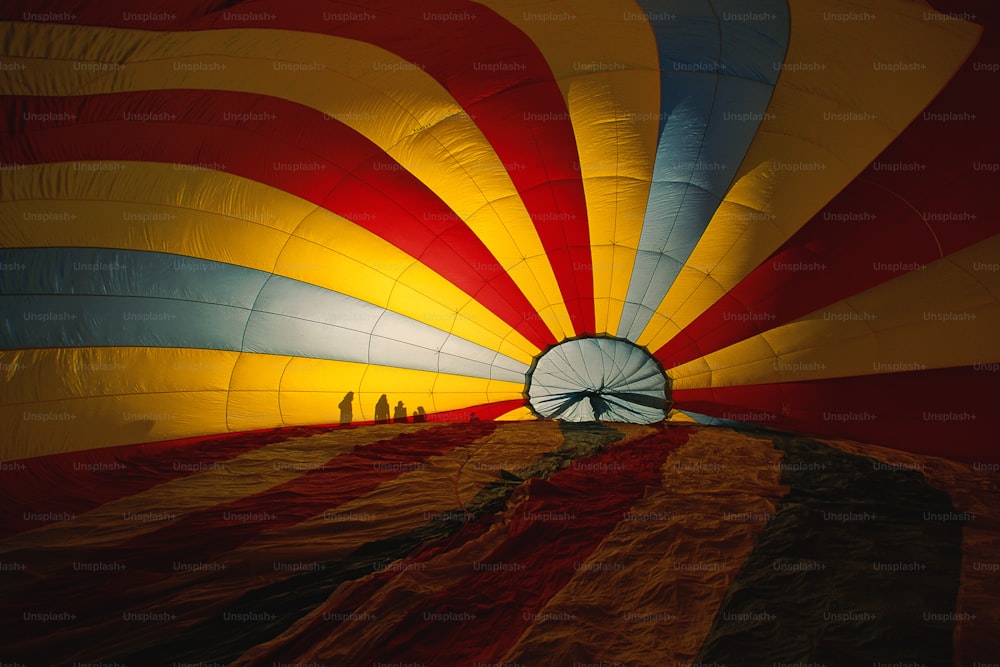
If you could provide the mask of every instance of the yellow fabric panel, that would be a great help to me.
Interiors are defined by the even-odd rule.
[[[236,431],[263,429],[287,424],[283,417],[280,407],[280,394],[274,389],[280,386],[282,376],[290,360],[289,356],[262,354],[240,354],[233,369],[227,406],[227,425],[229,430]],[[315,415],[311,423],[326,423],[339,422],[339,411],[335,408],[339,400],[334,402],[333,411],[337,412],[336,419],[325,418],[326,412]]]
[[[487,396],[488,402],[494,402],[507,401],[513,399],[523,399],[524,384],[519,383],[517,385],[516,395],[511,395],[515,390],[515,383],[503,380],[491,380],[487,389]],[[532,416],[528,418],[534,419]]]
[[[298,221],[312,205],[291,195],[259,183],[218,172],[176,170],[172,164],[120,162],[124,168],[113,171],[77,171],[72,163],[29,165],[16,171],[0,171],[0,245],[7,247],[88,246],[144,250],[180,254],[270,271],[282,245]]]
[[[668,421],[675,423],[687,423],[696,424],[698,421],[686,413],[676,410],[672,410],[669,415]]]
[[[10,94],[45,95],[92,94],[138,90],[178,88],[228,90],[263,94],[290,100],[325,112],[369,138],[437,194],[476,233],[504,267],[517,265],[524,257],[543,254],[541,243],[501,161],[471,118],[429,74],[383,49],[355,40],[291,31],[246,29],[167,33],[82,26],[7,23],[5,54],[11,61],[30,63],[30,76],[12,76],[1,90]],[[555,334],[573,335],[566,307],[550,301],[546,295],[560,294],[550,266],[521,288],[534,307],[556,306],[545,322]],[[73,68],[74,61],[124,63],[122,69],[98,74]],[[502,218],[492,207],[492,201],[504,201]],[[299,71],[278,68],[296,66]]]
[[[603,281],[607,287],[606,292],[614,296],[610,298],[595,299],[595,307],[599,315],[605,314],[606,319],[597,318],[599,322],[608,322],[607,333],[614,335],[617,331],[617,324],[620,320],[631,277],[629,272],[620,270],[622,266],[633,267],[637,243],[629,245],[616,245],[594,246],[592,250],[594,277],[595,284]]]
[[[126,169],[109,172],[80,172],[70,163],[31,165],[15,172],[0,171],[0,247],[32,247],[65,246],[105,247],[164,252],[241,265],[314,284],[381,306],[529,364],[538,349],[482,305],[417,260],[359,225],[281,190],[231,174],[207,170],[178,170],[174,164],[122,162]],[[462,316],[443,319],[439,314],[451,312]]]
[[[570,665],[583,655],[595,663],[658,667],[665,665],[689,665],[699,651],[732,584],[786,489],[780,485],[780,455],[768,441],[720,429],[697,432],[664,463],[662,487],[648,490],[582,563],[575,564],[575,575],[538,610],[538,617],[500,660],[501,664]],[[572,618],[571,623],[547,619]],[[621,637],[631,639],[625,647]]]
[[[1000,234],[919,269],[764,333],[669,370],[675,389],[785,382],[961,366],[1000,361],[1000,272],[975,267],[994,266],[1000,254]]]
[[[620,278],[625,273],[615,270],[613,259],[616,250],[624,250],[634,260],[635,250],[617,248],[611,245],[596,245],[591,247],[593,275],[593,281],[595,285],[595,296],[594,303],[596,328],[599,333],[616,334],[616,327],[614,323],[621,319],[621,310],[615,310],[615,305],[621,301],[603,297],[595,297],[598,292],[597,285],[603,285],[603,292],[608,292],[615,280],[616,276]],[[626,283],[629,277],[625,275]]]
[[[888,0],[880,5],[876,31],[870,22],[826,22],[824,13],[855,10],[856,6],[846,1],[800,0],[790,4],[792,30],[787,56],[768,111],[729,192],[685,266],[637,342],[653,350],[659,349],[777,249],[871,162],[928,104],[966,59],[982,29],[964,21],[926,21],[927,5],[906,0]],[[885,68],[915,63],[917,69],[889,72]]]
[[[42,404],[0,405],[0,431],[5,434],[0,459],[6,460],[137,443],[176,439],[192,436],[226,432],[226,411],[227,389],[214,390],[165,392],[150,394],[128,394],[52,400]]]
[[[525,407],[520,407],[496,417],[494,421],[511,421],[534,420],[538,420],[531,412],[529,408]]]
[[[616,332],[644,219],[657,144],[660,108],[660,77],[656,40],[641,8],[631,0],[574,3],[558,0],[546,4],[543,11],[527,0],[479,0],[528,35],[545,57],[565,98],[577,141],[580,170],[587,202],[588,221],[594,257],[594,288],[597,332]],[[564,20],[536,20],[539,13],[571,17]],[[612,264],[605,259],[613,253],[618,261]],[[633,16],[634,20],[623,20],[624,15]]]
[[[226,432],[226,398],[230,374],[238,352],[173,348],[111,347],[83,347],[0,351],[0,365],[5,380],[0,388],[0,431],[5,434],[0,458],[6,460],[63,452]]]
[[[275,390],[252,390],[230,391],[227,402],[227,426],[230,431],[237,431],[255,430],[287,425],[282,416],[280,404],[280,396]],[[334,401],[332,409],[313,416],[309,423],[339,423],[339,410],[335,419],[329,415],[336,410],[338,400]]]
[[[339,422],[339,403],[348,391],[355,391],[353,415],[355,421],[373,420],[375,402],[383,392],[389,395],[391,409],[402,399],[410,415],[420,405],[429,413],[453,410],[490,401],[521,399],[522,384],[337,361],[284,356],[181,348],[85,347],[0,351],[0,368],[6,380],[0,389],[0,428],[9,435],[0,454],[3,460],[85,449],[280,426]]]
[[[254,449],[230,460],[205,464],[195,464],[191,474],[159,484],[139,493],[111,501],[79,515],[71,521],[56,522],[0,540],[0,554],[21,549],[111,546],[164,527],[163,521],[122,521],[123,514],[166,513],[178,519],[190,513],[265,491],[317,468],[333,457],[379,440],[437,425],[428,423],[404,425],[375,425],[360,429],[337,430],[309,437],[293,438]],[[47,572],[70,565],[57,557],[38,564]],[[58,553],[67,559],[78,558],[78,552],[61,549]]]
[[[292,357],[281,355],[246,353],[240,353],[232,371],[229,387],[234,392],[257,391],[271,391],[280,386],[283,375]]]
[[[353,422],[373,420],[375,398],[366,404],[359,390],[368,368],[368,364],[296,357],[282,357],[285,361],[279,381],[280,392],[275,392],[279,411],[278,417],[286,424],[307,423],[340,423],[339,404],[350,390],[354,392],[352,407]],[[243,400],[255,400],[252,395]]]
[[[354,391],[353,417],[355,421],[369,421],[374,419],[374,405],[383,393],[388,395],[391,414],[399,399],[403,401],[409,415],[420,405],[429,413],[454,410],[485,402],[488,396],[491,401],[521,398],[523,386],[517,383],[428,372],[346,362],[300,358],[292,358],[282,377],[280,402],[282,413],[287,423],[315,423],[326,409],[333,416],[330,421],[340,421],[337,405],[347,391]],[[504,385],[508,391],[505,395],[500,390]]]
[[[26,409],[37,403],[94,396],[108,396],[141,393],[224,390],[228,388],[233,367],[239,352],[177,348],[119,347],[66,347],[0,351],[0,376],[5,380],[0,386],[0,404],[8,406],[24,405]]]
[[[275,272],[299,280],[315,284],[339,285],[338,291],[363,291],[368,296],[365,301],[387,308],[389,297],[396,282],[396,276],[383,272],[379,267],[368,264],[359,256],[370,255],[373,248],[387,250],[389,245],[380,239],[367,239],[367,244],[358,243],[362,238],[352,243],[349,236],[334,249],[300,237],[301,231],[297,235],[289,238],[275,266]],[[324,222],[335,228],[346,228],[354,226],[348,221],[333,214],[327,216],[315,216],[326,218]],[[357,248],[359,253],[351,253],[352,248]],[[352,236],[363,237],[366,235],[356,233]]]

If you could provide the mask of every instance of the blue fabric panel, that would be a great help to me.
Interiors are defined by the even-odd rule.
[[[2,348],[86,346],[126,346],[181,347],[255,352],[356,362],[523,382],[526,365],[443,331],[372,304],[314,285],[235,265],[156,252],[94,248],[21,248],[0,250],[0,305],[4,312]]]
[[[652,182],[638,251],[617,336],[637,340],[702,236],[729,187],[766,112],[787,49],[789,14],[784,0],[684,0],[680,1],[638,0],[651,22],[659,50],[661,74],[661,128]]]

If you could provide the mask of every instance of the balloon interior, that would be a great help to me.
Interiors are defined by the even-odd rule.
[[[546,665],[987,664],[999,655],[1000,446],[1000,237],[997,225],[997,10],[976,0],[600,0],[534,0],[135,2],[117,0],[8,0],[0,6],[0,617],[0,665]]]

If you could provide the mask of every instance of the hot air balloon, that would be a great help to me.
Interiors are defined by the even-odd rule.
[[[748,655],[855,665],[859,655],[950,664],[991,655],[994,583],[989,567],[1000,392],[1000,240],[992,198],[999,124],[988,94],[997,77],[996,11],[972,0],[885,0],[868,6],[832,0],[376,1],[120,2],[11,0],[0,11],[3,123],[0,150],[0,344],[3,517],[0,548],[6,563],[3,659],[137,663],[524,664],[750,664]],[[823,560],[840,543],[869,558],[863,577],[849,560]],[[912,599],[903,611],[865,597],[879,589]],[[884,639],[888,627],[906,626],[908,649]]]

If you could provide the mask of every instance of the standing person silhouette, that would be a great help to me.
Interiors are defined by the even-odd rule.
[[[393,417],[393,423],[407,423],[408,419],[407,412],[404,403],[400,400],[395,407]]]
[[[390,414],[389,413],[389,403],[386,394],[383,394],[378,400],[375,406],[375,411],[374,420],[376,424],[385,423],[389,423]]]
[[[347,425],[351,423],[353,416],[352,404],[354,392],[348,392],[339,404],[340,412],[340,421],[341,425]]]

